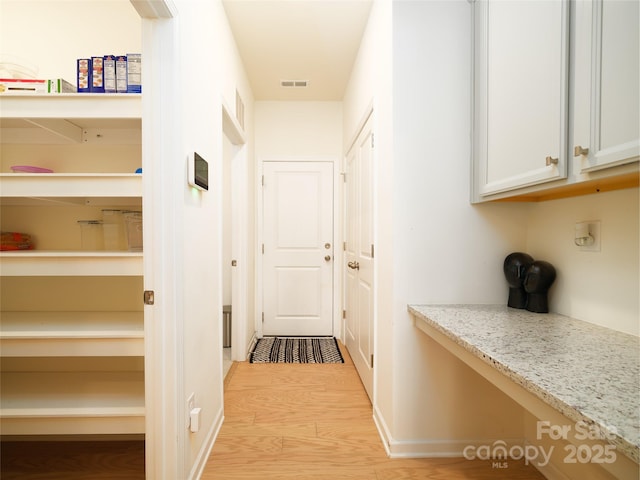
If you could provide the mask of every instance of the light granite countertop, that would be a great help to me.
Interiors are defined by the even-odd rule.
[[[636,463],[640,463],[640,338],[558,314],[538,314],[501,305],[409,305],[408,309],[417,321],[423,321],[515,382],[573,421],[582,421],[602,429],[613,444]]]

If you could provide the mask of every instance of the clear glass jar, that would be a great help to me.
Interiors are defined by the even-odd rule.
[[[111,251],[128,250],[123,211],[118,209],[102,209],[102,216],[104,243],[105,250]]]
[[[79,224],[81,232],[81,249],[85,251],[95,251],[104,250],[104,241],[102,223],[100,220],[79,220],[77,223]]]
[[[126,211],[123,213],[125,220],[128,250],[134,252],[139,252],[143,250],[143,236],[142,211]]]

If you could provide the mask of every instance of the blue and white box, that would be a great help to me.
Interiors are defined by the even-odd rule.
[[[115,66],[116,70],[116,93],[127,93],[128,82],[127,81],[127,58],[124,54],[116,57],[116,62]]]
[[[142,93],[142,84],[141,80],[142,74],[142,61],[141,54],[131,53],[127,53],[127,93]]]
[[[91,60],[92,65],[91,68],[91,93],[104,93],[104,69],[103,65],[104,61],[102,56],[98,57],[92,57]]]
[[[87,93],[91,91],[91,63],[92,63],[90,58],[85,58],[81,59],[77,59],[77,93]]]
[[[116,55],[105,55],[103,58],[104,80],[104,93],[116,93],[117,89],[116,82]]]

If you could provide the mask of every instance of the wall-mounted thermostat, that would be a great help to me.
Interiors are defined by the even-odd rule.
[[[208,168],[208,162],[196,152],[188,154],[188,184],[201,190],[208,190],[209,183]]]

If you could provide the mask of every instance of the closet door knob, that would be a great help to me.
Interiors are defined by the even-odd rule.
[[[546,159],[546,165],[549,166],[553,164],[557,165],[558,163],[558,158],[552,158],[551,156],[547,156]]]
[[[574,147],[574,156],[577,157],[582,155],[587,156],[589,152],[589,148],[584,148],[578,145]]]

